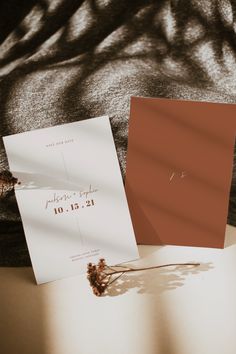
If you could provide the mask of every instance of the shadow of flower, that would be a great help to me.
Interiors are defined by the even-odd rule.
[[[135,289],[138,294],[146,294],[158,296],[166,291],[173,290],[179,287],[184,286],[186,278],[191,275],[196,275],[203,272],[213,269],[213,266],[211,262],[206,263],[202,263],[198,266],[185,266],[181,265],[170,268],[164,268],[142,271],[138,274],[134,273],[125,274],[111,285],[107,289],[105,296],[111,296],[111,297],[125,294],[126,293]]]

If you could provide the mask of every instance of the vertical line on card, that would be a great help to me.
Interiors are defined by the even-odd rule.
[[[69,181],[70,180],[69,175],[65,161],[64,155],[62,151],[61,150],[61,154],[63,163],[66,176],[66,179]]]
[[[78,234],[79,232],[82,248],[84,245],[84,239],[81,232],[78,220],[77,216],[75,216],[77,228],[78,230]]]
[[[74,216],[76,223],[77,228],[80,240],[81,240],[81,245],[83,248],[84,244],[84,241],[80,228],[78,219],[77,215],[74,214]],[[70,181],[69,174],[66,163],[64,155],[62,151],[61,150],[61,155],[63,163],[65,173],[66,177],[67,180]]]

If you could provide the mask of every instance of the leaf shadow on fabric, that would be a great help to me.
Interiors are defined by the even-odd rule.
[[[130,94],[175,98],[178,93],[180,98],[221,100],[226,99],[231,102],[235,102],[235,96],[230,89],[214,88],[218,72],[227,73],[224,46],[226,45],[231,54],[230,59],[232,63],[235,59],[235,41],[234,22],[230,23],[221,7],[221,2],[212,3],[210,9],[200,2],[140,0],[133,2],[122,1],[70,0],[55,0],[52,7],[47,0],[33,0],[27,1],[9,0],[1,3],[1,17],[3,26],[0,64],[1,82],[0,102],[1,122],[0,132],[2,136],[40,127],[61,124],[59,117],[64,117],[64,123],[87,118],[107,112],[111,115],[112,128],[123,174],[125,176],[125,157],[127,146],[128,116],[128,103]],[[41,93],[32,87],[32,93],[27,97],[21,86],[25,80],[31,80],[35,74],[49,75],[49,79],[45,81],[54,95],[57,87],[54,81],[58,70],[66,70],[67,80],[59,82],[63,88],[56,100],[56,109],[49,99],[45,104],[44,100],[46,95],[43,87]],[[235,173],[233,175],[228,222],[236,224],[235,215]],[[0,165],[2,169],[7,169],[7,161],[3,145],[0,140]],[[40,102],[43,119],[39,123],[35,117],[37,98]],[[14,197],[6,202],[6,209],[16,210]],[[228,8],[235,15],[236,7],[233,1],[228,1]],[[75,15],[79,18],[75,26],[75,33],[71,36]],[[32,113],[22,110],[27,103],[32,108]],[[13,39],[5,51],[4,47],[12,34]],[[15,219],[19,220],[19,213],[15,212]],[[41,75],[36,80],[41,82]],[[97,76],[100,71],[104,75]],[[94,95],[91,100],[91,91]]]

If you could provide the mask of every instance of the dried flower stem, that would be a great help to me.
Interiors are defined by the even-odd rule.
[[[173,263],[155,266],[139,268],[129,268],[126,266],[118,266],[120,265],[112,266],[108,266],[105,261],[105,259],[100,259],[97,265],[90,263],[88,264],[87,273],[87,277],[93,290],[93,293],[97,296],[101,296],[107,290],[108,286],[113,283],[126,273],[131,272],[143,271],[162,268],[164,267],[179,266],[199,266],[201,263]],[[111,278],[115,275],[119,275],[113,279]],[[123,268],[119,270],[115,268]]]
[[[165,267],[176,266],[198,266],[201,264],[199,263],[174,263],[172,264],[167,264],[156,266],[141,268],[129,268],[121,271],[121,270],[114,271],[109,273],[104,273],[111,276],[120,273],[124,273],[122,274],[129,272],[143,271],[148,270],[161,268]],[[110,267],[109,267],[110,269],[112,268]],[[116,267],[118,267],[117,265]],[[122,265],[121,267],[123,267]]]

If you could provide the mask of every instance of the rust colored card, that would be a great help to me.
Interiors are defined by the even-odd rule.
[[[232,175],[233,153],[236,131],[236,105],[151,98],[131,97],[131,104],[128,145],[126,180],[126,191],[137,242],[143,244],[165,244],[223,248],[228,211],[229,195]]]

